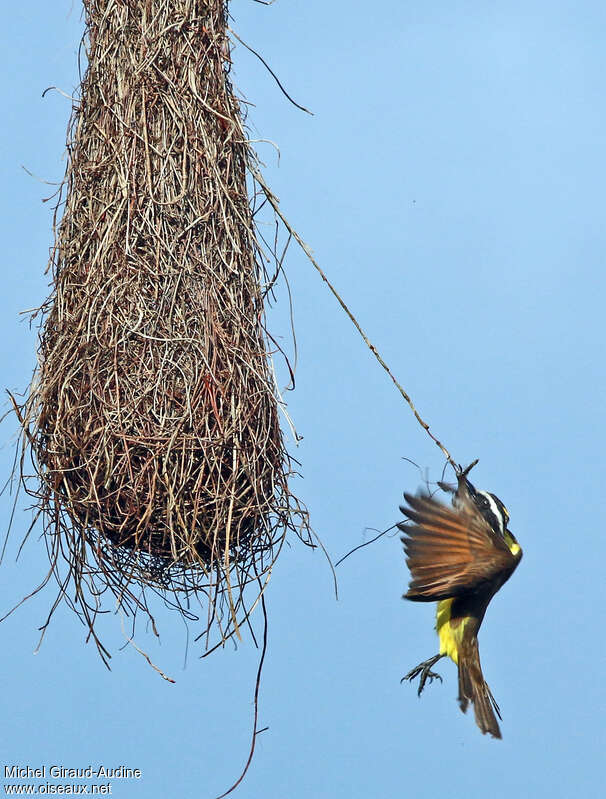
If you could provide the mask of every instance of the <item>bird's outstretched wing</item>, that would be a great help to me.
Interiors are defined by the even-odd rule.
[[[453,597],[472,591],[481,591],[491,585],[497,590],[508,578],[514,570],[519,559],[514,556],[501,536],[491,528],[489,524],[471,503],[462,503],[458,508],[451,508],[427,495],[417,496],[405,494],[405,499],[409,507],[401,506],[401,511],[412,521],[398,525],[404,534],[402,538],[412,578],[405,598],[418,601],[436,601]]]

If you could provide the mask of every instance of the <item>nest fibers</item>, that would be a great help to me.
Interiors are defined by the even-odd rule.
[[[258,597],[289,527],[309,540],[305,514],[286,486],[291,464],[282,442],[273,372],[265,331],[263,301],[269,286],[247,189],[247,174],[254,158],[243,129],[241,112],[230,83],[225,4],[219,0],[84,0],[88,65],[71,121],[62,214],[51,259],[52,293],[43,310],[37,371],[25,403],[17,409],[24,431],[24,451],[31,451],[35,475],[21,475],[43,518],[52,570],[62,590],[89,628],[103,655],[107,656],[93,628],[98,612],[116,605],[101,602],[108,589],[123,610],[149,612],[145,589],[154,589],[183,611],[194,593],[208,605],[205,629],[218,628],[221,641],[230,635]],[[245,605],[243,588],[255,580],[254,597]]]

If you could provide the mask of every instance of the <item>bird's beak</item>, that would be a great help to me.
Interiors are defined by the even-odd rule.
[[[479,459],[475,459],[473,462],[468,465],[465,469],[461,469],[457,474],[457,478],[460,484],[462,480],[466,480],[465,479],[469,473],[475,466],[479,461]]]

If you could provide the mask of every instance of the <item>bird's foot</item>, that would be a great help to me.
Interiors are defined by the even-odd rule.
[[[440,674],[431,670],[431,667],[444,655],[438,654],[430,659],[421,663],[404,676],[401,680],[401,684],[405,680],[413,681],[420,674],[420,679],[418,689],[418,696],[420,696],[428,679],[432,682],[437,678],[442,682],[442,678]]]

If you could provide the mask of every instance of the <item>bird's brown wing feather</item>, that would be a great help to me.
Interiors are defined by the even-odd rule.
[[[399,525],[404,534],[402,538],[412,578],[405,598],[420,601],[434,601],[454,597],[470,591],[479,591],[495,581],[502,585],[518,563],[504,541],[490,526],[470,502],[453,509],[428,496],[415,496],[404,494],[408,507],[402,506],[401,510],[412,522]]]

